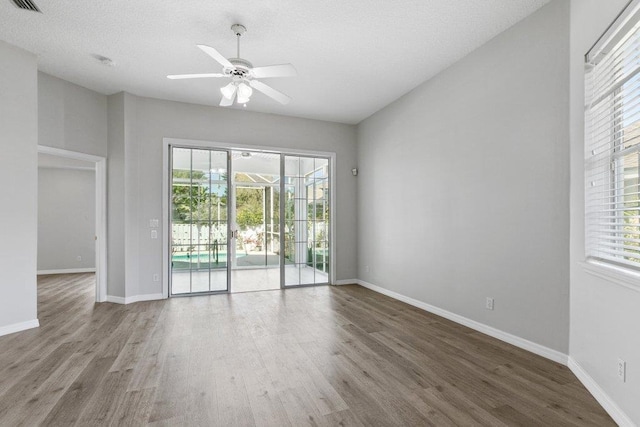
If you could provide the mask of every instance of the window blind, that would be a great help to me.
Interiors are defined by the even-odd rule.
[[[586,55],[585,88],[585,172],[586,186],[585,190],[586,250],[587,257],[594,258],[640,269],[640,183],[639,179],[640,151],[640,0],[633,0]]]

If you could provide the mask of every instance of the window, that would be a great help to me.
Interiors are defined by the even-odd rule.
[[[585,128],[585,171],[586,251],[587,257],[634,268],[640,269],[640,190],[639,181],[640,133],[640,0],[633,0],[586,56],[585,85],[586,89]]]

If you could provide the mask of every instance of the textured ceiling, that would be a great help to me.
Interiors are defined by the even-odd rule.
[[[220,99],[219,87],[226,82],[219,79],[185,80],[167,80],[166,74],[221,72],[221,67],[197,48],[196,44],[209,44],[228,57],[235,57],[235,37],[229,27],[234,23],[241,23],[249,29],[242,39],[241,56],[258,66],[291,62],[298,69],[298,77],[264,81],[293,98],[290,104],[283,106],[257,92],[246,107],[250,110],[348,123],[357,123],[439,72],[543,5],[550,0],[340,0],[311,1],[299,0],[195,0],[183,1],[155,0],[103,0],[99,1],[35,0],[43,14],[19,10],[8,0],[0,0],[0,39],[38,54],[40,70],[105,94],[127,91],[139,95],[216,106]],[[116,62],[115,68],[102,65],[91,55],[104,55]]]

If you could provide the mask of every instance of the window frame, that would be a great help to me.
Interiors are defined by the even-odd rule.
[[[627,76],[616,82],[615,75],[624,70],[624,59],[617,65],[605,70],[606,79],[612,82],[611,92],[598,93],[599,89],[589,93],[588,79],[596,66],[612,52],[619,52],[615,48],[620,47],[620,58],[640,58],[638,54],[626,53],[623,47],[628,40],[640,42],[640,0],[632,0],[585,55],[585,86],[587,103],[596,98],[594,104],[585,106],[585,162],[584,166],[585,180],[585,262],[580,263],[588,273],[601,277],[630,288],[640,291],[640,253],[633,258],[635,244],[627,245],[625,233],[628,228],[626,211],[635,211],[636,224],[629,234],[637,235],[628,239],[640,240],[640,142],[625,148],[625,129],[640,123],[640,105],[625,98],[625,85],[640,75],[640,65],[633,67]],[[636,206],[628,207],[628,199],[625,158],[635,153],[636,173],[635,189],[630,192],[639,200],[631,200]],[[604,117],[613,116],[606,121],[604,127],[610,127],[610,138],[598,138],[595,129],[589,129],[591,119]],[[589,187],[597,187],[595,178],[601,173],[600,186],[604,202],[598,202],[597,191],[590,195]],[[631,116],[635,118],[625,126],[625,105],[630,103],[633,107]],[[600,102],[610,102],[610,106],[605,106],[604,113],[590,115]],[[630,91],[637,89],[640,95],[640,79]],[[604,139],[605,151],[596,151]],[[608,227],[612,239],[606,239]],[[611,226],[607,227],[607,222],[611,222]],[[616,262],[615,258],[620,258],[620,262]],[[610,96],[611,102],[605,99]],[[604,231],[597,230],[601,226]],[[596,128],[603,125],[599,123]]]

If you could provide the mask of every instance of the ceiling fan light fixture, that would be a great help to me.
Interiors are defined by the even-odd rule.
[[[253,91],[251,87],[244,83],[240,83],[238,87],[238,97],[244,98],[248,98],[252,95]]]
[[[221,88],[220,90],[223,96],[228,99],[232,99],[236,91],[236,85],[232,82],[227,85]]]
[[[237,102],[240,104],[245,104],[249,101],[253,91],[251,87],[244,83],[240,83],[238,86],[237,93]]]

